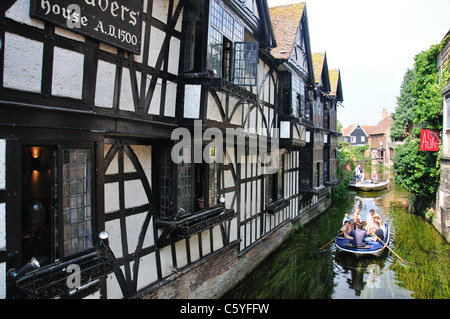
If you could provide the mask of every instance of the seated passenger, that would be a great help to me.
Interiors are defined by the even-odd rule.
[[[372,228],[370,233],[377,235],[372,237],[372,240],[376,242],[380,242],[381,244],[381,241],[384,237],[384,233],[382,229],[381,229],[378,221],[374,221],[374,227]]]
[[[352,216],[352,219],[356,220],[354,221],[358,223],[358,222],[362,222],[362,221],[361,217],[359,213],[360,213],[360,209],[359,208],[355,208],[355,210]]]
[[[357,222],[356,225],[356,229],[350,231],[349,234],[353,239],[353,246],[357,247],[361,247],[365,246],[364,240],[367,235],[366,230],[365,232],[362,228],[362,224]]]
[[[346,213],[345,214],[345,215],[343,219],[342,224],[344,225],[346,221],[350,221],[350,217],[348,212]]]
[[[347,238],[349,237],[348,235],[350,231],[351,229],[352,231],[352,227],[350,223],[350,220],[345,220],[344,224],[343,225],[340,230],[340,234],[339,236],[344,238],[351,239],[353,238]]]
[[[379,219],[379,215],[376,213],[375,213],[374,209],[370,209],[370,212],[366,219],[366,223],[365,230],[368,231],[373,225],[374,218],[378,216]]]
[[[384,223],[379,215],[375,215],[373,219],[374,221],[378,221],[379,225],[379,226],[383,232],[384,235],[386,232],[387,231],[385,226]]]

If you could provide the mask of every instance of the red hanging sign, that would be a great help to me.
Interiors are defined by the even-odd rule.
[[[420,150],[423,151],[439,151],[439,131],[437,130],[422,129],[421,131],[420,144]]]

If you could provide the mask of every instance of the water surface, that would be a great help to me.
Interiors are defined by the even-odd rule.
[[[450,247],[424,218],[408,213],[408,205],[412,204],[412,195],[394,184],[392,189],[374,193],[354,192],[349,200],[336,203],[322,215],[304,227],[300,225],[284,243],[231,290],[223,298],[256,298],[275,299],[320,298],[343,299],[364,298],[375,299],[450,298]],[[318,250],[336,236],[345,212],[352,212],[356,204],[360,207],[363,221],[372,207],[390,226],[391,236],[390,247],[406,262],[401,262],[398,257],[387,249],[381,257],[364,257],[357,259],[352,255],[336,251],[334,241],[322,250]]]

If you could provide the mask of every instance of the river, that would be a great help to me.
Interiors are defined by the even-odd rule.
[[[349,200],[335,203],[319,217],[305,226],[298,226],[287,240],[227,293],[222,297],[230,299],[302,299],[306,298],[323,299],[379,299],[450,299],[450,247],[424,218],[408,212],[408,207],[412,202],[412,195],[398,186],[392,185],[391,189],[374,193],[352,192]],[[364,257],[357,260],[351,255],[337,251],[334,242],[319,250],[337,234],[345,212],[353,212],[354,205],[360,205],[363,220],[372,208],[389,224],[391,237],[390,248],[402,258],[403,262],[393,253],[387,249],[381,257]]]

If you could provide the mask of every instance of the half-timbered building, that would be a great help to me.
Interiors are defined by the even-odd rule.
[[[174,298],[217,297],[253,267],[286,237],[295,220],[306,221],[330,204],[326,196],[333,175],[324,176],[324,170],[331,170],[335,142],[330,136],[335,130],[336,102],[328,108],[326,100],[339,101],[342,93],[331,96],[326,59],[322,60],[320,76],[316,74],[310,49],[306,8],[295,19],[295,30],[286,30],[293,37],[287,55],[281,52],[272,12],[264,0],[134,0],[124,1],[78,0],[7,0],[0,3],[0,214],[0,298]],[[326,122],[324,127],[324,109],[330,110]]]
[[[337,130],[337,108],[343,101],[343,93],[340,73],[340,69],[329,69],[330,91],[325,102],[324,113],[324,130],[325,134],[324,139],[324,181],[325,185],[335,185],[339,182],[337,178],[337,167],[336,152],[338,141],[340,134]]]

